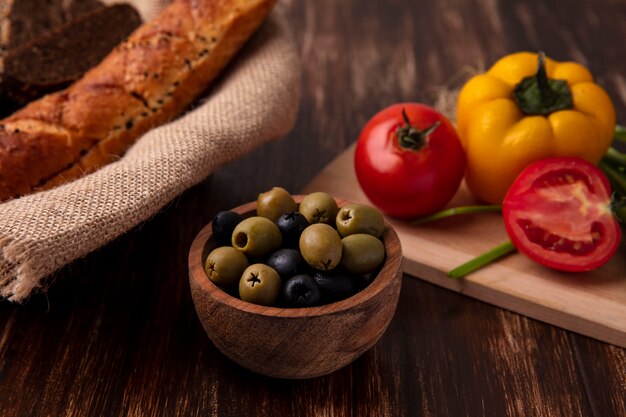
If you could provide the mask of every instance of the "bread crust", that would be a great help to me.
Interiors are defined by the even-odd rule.
[[[266,17],[276,0],[175,0],[154,19],[142,25],[106,57],[102,62],[65,90],[51,94],[31,103],[21,110],[0,121],[0,201],[59,185],[91,172],[119,158],[145,132],[170,120],[188,107],[210,84]]]

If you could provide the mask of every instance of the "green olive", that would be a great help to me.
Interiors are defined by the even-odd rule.
[[[343,237],[354,234],[361,233],[366,233],[374,236],[380,239],[385,229],[385,224],[383,216],[376,208],[362,204],[350,204],[341,208],[338,213],[336,219],[336,224],[339,234]]]
[[[254,216],[245,219],[238,224],[233,231],[232,240],[232,246],[242,252],[247,256],[260,258],[267,255],[280,247],[282,239],[280,230],[276,224],[267,218],[258,216]]]
[[[242,300],[252,303],[269,306],[274,304],[277,300],[280,293],[282,283],[280,277],[277,272],[270,267],[264,264],[253,264],[246,268],[241,277],[239,283],[239,295]]]
[[[274,222],[282,215],[288,213],[293,212],[297,210],[297,205],[295,201],[288,191],[280,187],[273,187],[272,189],[264,193],[260,193],[257,199],[257,215],[267,218]]]
[[[225,287],[232,286],[238,283],[243,272],[249,265],[249,263],[245,255],[238,250],[230,246],[223,246],[215,249],[209,253],[205,262],[205,271],[208,277],[214,284]]]
[[[346,271],[356,274],[366,274],[372,272],[382,264],[385,256],[385,251],[384,244],[377,238],[369,234],[360,233],[347,236],[342,239],[342,249],[343,253],[340,264]]]
[[[309,226],[304,230],[300,237],[299,244],[300,252],[307,263],[314,268],[321,270],[330,270],[334,268],[338,265],[342,255],[342,245],[340,236],[335,229],[328,225],[323,223],[317,223]]]
[[[336,201],[329,194],[322,192],[314,192],[304,197],[300,203],[299,210],[306,218],[310,224],[319,223],[334,224],[338,210],[339,210]]]

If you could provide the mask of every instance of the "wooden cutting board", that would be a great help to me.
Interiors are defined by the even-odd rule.
[[[408,274],[478,299],[554,325],[626,348],[626,238],[622,243],[616,256],[607,264],[597,270],[585,273],[562,273],[545,268],[517,252],[462,279],[455,280],[445,276],[448,271],[508,239],[501,216],[496,213],[477,213],[434,222],[418,226],[411,226],[400,221],[389,219],[400,237],[404,256],[403,269]],[[355,202],[369,203],[359,186],[353,167],[354,145],[332,162],[305,188],[304,192],[321,191]],[[452,201],[449,206],[476,204],[464,185]]]

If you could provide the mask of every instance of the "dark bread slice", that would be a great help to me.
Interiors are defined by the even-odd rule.
[[[104,6],[99,0],[0,0],[0,51],[10,50],[28,42],[44,33],[55,29],[84,14]]]
[[[109,7],[101,8],[84,15],[29,43],[7,52],[4,57],[4,66],[0,88],[5,98],[18,104],[24,104],[43,95],[63,88],[81,77],[87,70],[96,65],[117,45],[141,24],[141,18],[134,8],[126,4],[116,4]]]

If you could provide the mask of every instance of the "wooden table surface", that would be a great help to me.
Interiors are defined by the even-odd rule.
[[[397,101],[418,101],[433,104],[440,87],[458,88],[470,71],[487,66],[504,54],[520,50],[542,50],[555,59],[571,59],[587,64],[615,101],[619,120],[626,121],[626,4],[621,0],[572,1],[418,0],[326,0],[307,1],[285,0],[281,6],[290,17],[303,64],[303,93],[298,121],[292,133],[225,168],[173,201],[155,217],[108,245],[60,271],[47,295],[37,295],[23,306],[0,301],[0,416],[569,416],[626,416],[626,350],[553,327],[440,288],[405,275],[397,312],[382,340],[352,364],[328,376],[302,381],[276,380],[256,375],[230,362],[210,343],[197,319],[190,294],[186,255],[193,237],[216,212],[256,198],[258,193],[278,184],[296,193],[330,160],[355,140],[363,123],[380,108]]]

